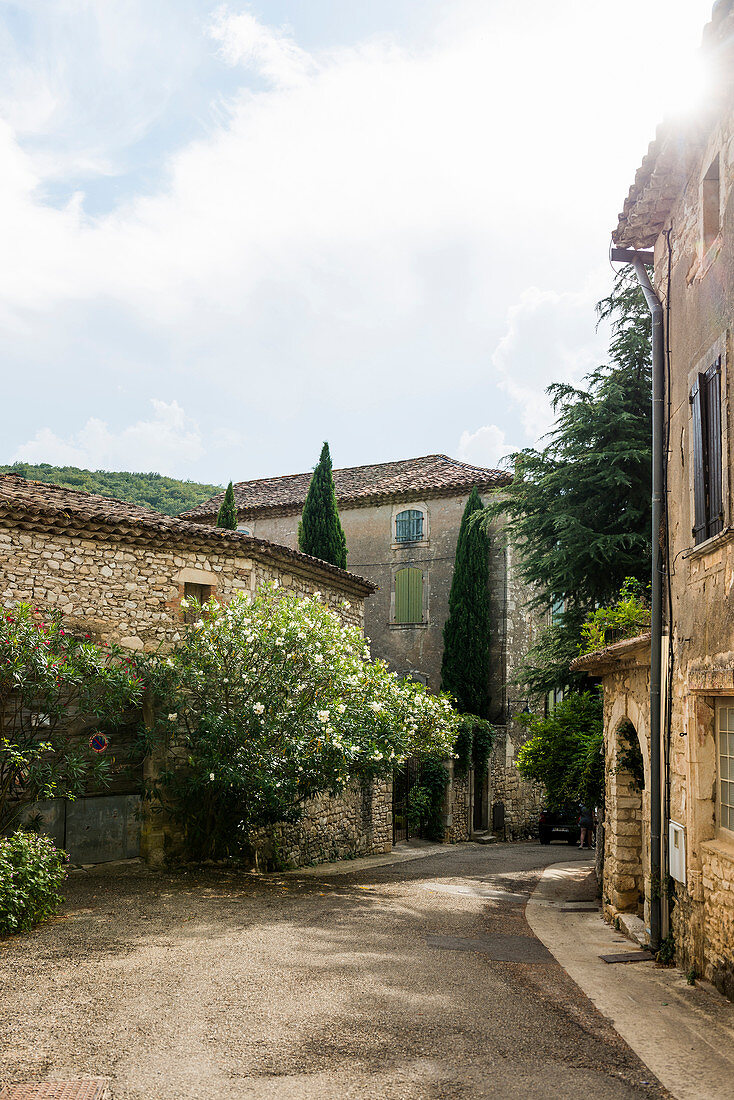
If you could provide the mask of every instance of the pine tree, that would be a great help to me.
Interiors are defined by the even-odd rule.
[[[232,481],[230,481],[227,487],[222,504],[218,513],[216,525],[219,528],[223,528],[232,530],[236,530],[238,523],[238,516]]]
[[[455,562],[449,600],[449,614],[443,630],[444,648],[442,667],[442,689],[454,694],[460,711],[488,719],[491,700],[489,686],[490,660],[490,610],[488,580],[488,546],[487,537],[481,523],[471,523],[471,517],[484,509],[476,485],[471,492],[464,511],[458,537]]]
[[[647,584],[649,577],[651,522],[651,357],[650,314],[633,273],[626,267],[617,275],[610,295],[596,306],[599,318],[611,322],[610,362],[589,373],[582,389],[560,382],[547,387],[558,419],[543,450],[528,449],[515,455],[515,478],[484,511],[487,519],[504,517],[510,539],[520,554],[519,575],[534,595],[529,605],[542,611],[558,603],[564,608],[552,625],[540,633],[517,673],[516,682],[526,685],[534,697],[555,690],[584,690],[589,684],[584,674],[569,674],[568,665],[578,654],[581,627],[588,612],[613,601],[628,576]]]
[[[298,533],[299,549],[305,553],[342,568],[346,568],[347,552],[346,540],[339,517],[332,471],[332,464],[328,444],[324,442],[319,462],[314,471],[305,501]]]

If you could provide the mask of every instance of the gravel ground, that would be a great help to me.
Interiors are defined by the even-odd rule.
[[[564,846],[458,845],[414,861],[338,875],[262,876],[219,872],[154,874],[137,865],[72,874],[62,915],[30,935],[0,942],[0,1083],[93,1075],[112,1077],[113,1100],[210,1100],[214,1098],[414,1100],[497,1097],[509,1100],[667,1097],[667,1093],[535,938],[525,920],[523,907],[544,865],[582,855]]]

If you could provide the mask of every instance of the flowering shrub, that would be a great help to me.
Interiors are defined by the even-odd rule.
[[[57,850],[49,838],[21,831],[7,837],[0,837],[0,935],[28,930],[57,911],[63,900],[60,893],[61,884],[66,877],[66,854]]]
[[[318,593],[308,599],[277,590],[277,581],[262,587],[254,599],[240,593],[227,605],[187,603],[196,616],[173,657],[150,663],[151,687],[157,698],[157,737],[175,744],[171,764],[150,791],[182,824],[190,854],[198,858],[232,856],[247,848],[252,830],[298,819],[305,800],[321,792],[339,793],[348,782],[389,775],[394,765],[409,756],[448,756],[455,740],[458,720],[447,696],[433,696],[420,684],[398,681],[381,660],[372,662],[359,629],[346,625],[321,602]]]
[[[123,720],[127,708],[140,704],[142,688],[131,659],[113,646],[100,646],[65,629],[59,614],[44,615],[22,603],[13,608],[0,611],[0,834],[7,832],[26,804],[35,800],[60,796],[72,798],[81,793],[90,779],[103,783],[110,766],[107,760],[69,739],[69,722],[104,722],[112,725]]]

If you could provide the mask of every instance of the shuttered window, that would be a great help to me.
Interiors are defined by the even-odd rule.
[[[408,509],[399,513],[396,518],[396,542],[420,541],[423,537],[423,524],[424,516],[422,511],[414,509]]]
[[[395,623],[402,624],[423,623],[423,570],[411,567],[407,567],[397,571],[395,575]]]
[[[692,388],[690,398],[692,414],[693,453],[694,513],[693,535],[696,544],[702,542],[723,530],[722,464],[721,411],[721,356],[707,371],[699,374]]]

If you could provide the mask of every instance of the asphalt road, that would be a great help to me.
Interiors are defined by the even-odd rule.
[[[114,1100],[217,1100],[227,1098],[418,1100],[494,1097],[509,1100],[664,1097],[668,1094],[536,939],[524,919],[524,906],[543,866],[582,855],[565,846],[460,845],[408,862],[337,875],[262,877],[224,873],[152,874],[141,868],[72,875],[62,916],[29,935],[0,942],[0,1083],[93,1075],[111,1076]]]

